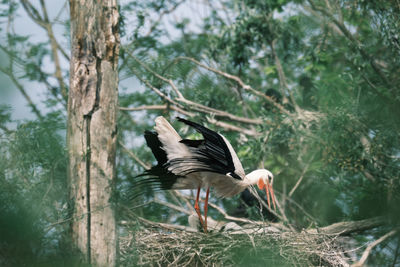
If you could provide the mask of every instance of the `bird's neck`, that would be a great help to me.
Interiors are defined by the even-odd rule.
[[[256,170],[246,175],[246,180],[248,181],[246,181],[248,185],[253,185],[257,184],[257,183],[259,179],[262,176],[261,171],[263,170]]]

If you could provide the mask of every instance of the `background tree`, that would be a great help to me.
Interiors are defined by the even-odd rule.
[[[117,128],[116,124],[118,96],[118,70],[119,38],[118,27],[119,19],[117,1],[86,1],[82,4],[78,1],[70,1],[71,27],[71,45],[72,55],[70,63],[70,86],[68,102],[68,124],[67,143],[69,155],[69,181],[71,189],[71,197],[70,201],[73,218],[80,218],[72,221],[72,231],[73,241],[85,256],[86,262],[101,266],[115,266],[117,249],[117,228],[115,216],[115,204],[112,200],[115,184],[115,157]]]

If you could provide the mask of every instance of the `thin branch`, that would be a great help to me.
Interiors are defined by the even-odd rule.
[[[218,121],[212,118],[208,118],[207,116],[207,120],[211,123],[224,129],[230,131],[235,131],[250,136],[257,137],[261,135],[261,133],[256,132],[258,131],[243,128],[233,125],[220,121]]]
[[[188,100],[184,98],[178,98],[177,100],[184,103],[188,105],[188,107],[199,112],[205,113],[221,117],[225,117],[235,121],[250,124],[256,124],[258,125],[263,123],[264,122],[260,119],[254,119],[237,116],[227,112],[208,107],[189,100]]]
[[[400,238],[398,235],[396,249],[395,248],[395,253],[393,261],[392,267],[395,267],[399,254],[400,244]]]
[[[289,88],[288,86],[286,77],[280,60],[275,50],[275,46],[276,40],[272,40],[274,41],[270,42],[271,52],[274,58],[275,63],[278,73],[280,87],[283,99],[287,101],[286,94],[286,90],[289,94],[289,96],[292,103],[291,103],[294,107],[297,112],[299,108],[296,102],[292,92]]]
[[[53,22],[55,22],[59,21],[61,15],[68,7],[68,1],[65,1],[63,6],[60,9],[57,15],[54,17]],[[64,57],[66,59],[69,61],[70,61],[70,57],[69,56],[61,46],[58,42],[56,42],[58,47],[58,49]]]
[[[0,125],[0,129],[4,131],[4,133],[9,134],[13,133],[12,132],[12,131],[8,129],[8,128],[3,125]]]
[[[41,27],[45,30],[49,38],[51,47],[52,55],[53,56],[55,69],[54,76],[58,82],[65,107],[68,98],[68,94],[62,75],[61,67],[58,55],[58,51],[60,47],[54,35],[51,22],[49,20],[46,7],[44,1],[40,0],[41,7],[43,14],[43,18],[37,9],[27,0],[20,0],[25,10],[30,18]],[[65,52],[63,50],[62,53],[66,56]]]
[[[138,75],[131,69],[131,70],[139,80],[152,90],[157,94],[163,99],[168,102],[177,106],[181,108],[185,108],[182,105],[177,102],[166,95],[157,88],[153,86],[150,82],[142,78]]]
[[[193,214],[192,213],[192,212],[187,209],[178,206],[171,203],[162,201],[155,197],[153,202],[167,207],[186,214],[189,215]]]
[[[173,81],[162,76],[157,73],[150,68],[136,57],[130,54],[130,57],[140,64],[144,68],[149,72],[159,79],[169,84],[178,97],[174,100],[167,96],[158,89],[156,88],[147,81],[135,74],[139,80],[140,80],[159,95],[166,100],[171,103],[177,105],[183,109],[182,105],[177,103],[176,101],[180,102],[186,104],[188,108],[200,112],[222,117],[226,117],[232,120],[244,123],[253,124],[262,124],[262,119],[253,119],[237,116],[227,112],[208,107],[186,99],[174,83]]]
[[[109,205],[100,206],[97,208],[89,212],[85,212],[81,214],[75,216],[62,220],[50,224],[43,230],[46,232],[50,231],[53,227],[57,225],[66,223],[72,221],[74,221],[83,220],[87,215],[96,213],[97,212],[101,211],[113,204],[107,204]]]
[[[178,195],[175,193],[179,191],[177,190],[169,190],[168,192],[169,194],[173,199],[177,203],[181,206],[179,207],[185,207],[178,198]],[[187,199],[186,201],[184,201],[187,206],[186,208],[189,208],[191,212],[190,214],[196,213],[195,212],[194,208],[191,204]],[[182,198],[181,200],[183,200]]]
[[[374,247],[378,245],[384,241],[388,238],[396,234],[398,230],[396,229],[389,232],[383,236],[373,242],[369,244],[362,255],[362,256],[358,262],[352,265],[352,267],[359,267],[364,266],[365,263],[370,253]]]
[[[288,222],[290,222],[286,215],[284,210],[281,206],[279,201],[276,200],[276,205],[283,218],[283,221],[289,223],[288,225],[291,230],[293,231],[295,230],[291,224]],[[268,208],[269,209],[271,213],[272,211],[268,206]],[[267,208],[267,206],[264,207]]]
[[[222,208],[215,204],[209,202],[208,205],[215,209],[224,216],[225,219],[229,221],[234,221],[239,222],[256,225],[261,225],[259,226],[265,225],[265,222],[261,221],[255,221],[244,218],[235,217],[227,214]],[[277,223],[268,222],[268,224],[273,226],[279,229],[287,231],[288,230],[284,225]]]
[[[160,75],[156,72],[154,71],[131,53],[127,54],[138,63],[146,70],[159,79],[165,82],[166,83],[170,84],[171,87],[175,92],[178,96],[178,98],[180,98],[184,99],[183,95],[181,93],[178,89],[174,84],[172,80],[166,78]]]
[[[286,216],[283,210],[279,204],[277,200],[276,201],[277,207],[278,205],[278,210],[280,211],[282,215],[280,215],[274,210],[270,208],[267,204],[259,195],[257,191],[254,187],[250,186],[251,187],[248,187],[249,192],[256,198],[263,208],[267,209],[269,212],[275,216],[280,220],[285,222],[289,224],[289,227],[293,230],[292,226],[290,226],[289,221]]]
[[[141,160],[130,150],[120,141],[118,142],[121,147],[136,161],[145,169],[148,170],[152,167]]]
[[[284,107],[262,92],[258,91],[254,89],[249,85],[246,84],[238,77],[227,73],[213,68],[205,65],[202,63],[192,58],[188,57],[179,57],[174,60],[176,61],[183,60],[187,60],[192,62],[203,68],[220,75],[228,79],[236,81],[242,88],[266,100],[277,108],[283,113],[291,117],[291,113],[284,108],[286,107]]]
[[[46,26],[44,21],[37,9],[27,0],[20,0],[21,3],[27,13],[30,18],[40,26],[43,28],[47,27]]]
[[[186,206],[190,209],[191,213],[191,214],[195,213],[195,209],[194,208],[187,197],[180,193],[179,190],[174,190],[172,191],[171,191],[174,195],[180,198],[185,202]]]
[[[335,223],[325,227],[314,229],[307,230],[308,233],[313,234],[321,233],[331,235],[348,235],[355,232],[359,232],[385,225],[386,221],[384,217],[375,217],[373,218],[357,221],[341,222]]]
[[[359,51],[363,57],[369,61],[372,67],[376,73],[380,76],[383,81],[388,87],[391,93],[393,93],[393,88],[385,75],[381,70],[381,69],[374,58],[369,55],[363,48],[362,50],[362,45],[352,34],[347,28],[344,24],[337,20],[333,14],[323,8],[317,6],[312,0],[308,0],[312,8],[313,9],[320,12],[324,15],[326,16],[338,27],[345,37],[349,39],[353,45],[355,49]]]
[[[55,67],[55,71],[54,75],[56,78],[60,87],[60,90],[62,95],[65,102],[67,102],[68,98],[68,93],[63,79],[62,74],[59,57],[58,54],[58,48],[59,46],[54,35],[53,29],[52,28],[52,24],[50,23],[46,7],[44,1],[45,0],[40,0],[40,2],[44,18],[45,28],[46,31],[50,40],[51,46]]]
[[[305,208],[301,206],[301,205],[291,198],[287,196],[286,197],[283,193],[277,192],[276,193],[280,195],[290,202],[303,212],[305,216],[306,215],[312,222],[317,222],[319,221],[315,218],[304,209]]]
[[[145,35],[145,37],[151,36],[150,35],[159,24],[163,17],[164,16],[171,13],[177,9],[185,0],[183,0],[181,1],[176,3],[169,9],[164,10],[160,13],[159,14],[158,18],[155,20],[149,30]]]
[[[180,108],[173,105],[169,105],[165,104],[163,105],[145,105],[137,107],[119,107],[120,110],[128,111],[132,111],[151,110],[166,110],[170,109],[187,116],[191,117],[195,116],[195,114],[190,112],[188,112]]]
[[[9,56],[9,65],[7,69],[6,68],[0,67],[0,71],[7,75],[21,93],[28,103],[32,110],[34,112],[38,119],[42,119],[43,117],[30,97],[26,92],[24,88],[19,82],[17,78],[14,74],[14,66],[15,58],[14,54],[9,51],[9,50],[2,46],[0,46],[0,49],[4,52]]]
[[[314,154],[304,168],[298,180],[289,193],[288,196],[291,197],[300,184],[303,179],[305,175],[308,170],[308,169],[314,158]]]
[[[150,110],[163,110],[167,109],[168,105],[164,104],[165,105],[148,105],[136,107],[119,107],[120,110],[129,111],[133,111]]]
[[[256,225],[265,225],[265,222],[261,221],[254,221],[249,219],[236,217],[227,214],[225,210],[217,205],[211,202],[208,202],[208,205],[216,210],[222,215],[223,215],[226,220],[231,221],[241,222],[244,223]],[[284,230],[288,230],[288,228],[281,224],[269,222],[267,223],[279,229]],[[180,196],[185,198],[193,200],[195,199],[194,196],[184,196],[180,194]],[[278,214],[277,217],[280,217]]]
[[[12,69],[7,69],[0,67],[0,71],[7,75],[11,80],[23,96],[28,103],[32,110],[39,119],[42,119],[43,117],[40,112],[37,108],[35,104],[33,102],[31,98],[27,93],[24,88],[19,82],[12,71]],[[12,62],[12,60],[10,57],[10,62]]]
[[[50,231],[54,226],[66,223],[71,221],[75,218],[72,217],[70,218],[69,218],[55,222],[48,225],[44,230],[46,232]]]
[[[155,222],[148,220],[138,216],[137,219],[142,222],[149,225],[170,230],[177,230],[190,232],[194,232],[194,230],[192,228],[180,225],[171,224]],[[132,222],[126,221],[121,221],[120,224],[123,225],[127,225],[132,224]]]

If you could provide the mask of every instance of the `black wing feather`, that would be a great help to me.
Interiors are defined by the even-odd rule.
[[[169,162],[170,166],[173,168],[174,163],[184,163],[188,162],[193,164],[193,168],[186,172],[185,175],[192,172],[205,171],[218,172],[216,173],[226,174],[231,173],[233,178],[238,179],[243,179],[235,173],[234,174],[235,168],[231,154],[227,145],[221,135],[199,124],[180,118],[176,118],[180,121],[190,126],[203,135],[204,140],[197,140],[199,141],[192,140],[189,142],[186,138],[180,142],[188,145],[189,149],[193,152],[194,156],[191,163],[188,158],[179,159],[175,159]]]
[[[182,143],[190,147],[193,147],[197,148],[204,144],[205,141],[203,140],[194,140],[188,139],[184,139],[179,142]]]
[[[147,144],[157,160],[158,164],[145,172],[135,177],[130,193],[130,198],[133,199],[142,194],[146,188],[150,188],[155,191],[172,189],[178,178],[183,178],[187,175],[194,172],[210,172],[219,173],[224,175],[228,174],[235,179],[243,179],[235,173],[235,169],[231,154],[227,145],[221,135],[199,124],[180,118],[178,120],[194,128],[203,135],[204,140],[196,140],[184,139],[179,142],[185,144],[192,153],[193,157],[176,158],[169,160],[157,133],[153,131],[145,131],[144,136]]]
[[[167,155],[163,148],[162,149],[162,144],[158,138],[158,134],[155,132],[146,130],[144,135],[146,142],[148,146],[152,151],[153,154],[157,160],[158,164],[158,165],[162,165],[166,163],[168,159],[167,160]]]
[[[168,160],[167,155],[163,148],[162,142],[158,139],[158,134],[153,131],[145,131],[144,136],[147,144],[150,148],[158,163],[157,165],[137,176],[133,185],[134,190],[132,192],[132,196],[140,195],[141,190],[146,187],[151,187],[156,190],[167,190],[172,188],[177,179],[181,177],[181,176],[175,174],[168,170],[166,166]]]

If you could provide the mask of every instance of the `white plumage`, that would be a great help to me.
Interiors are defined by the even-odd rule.
[[[200,140],[196,140],[182,139],[176,131],[165,118],[160,116],[155,119],[155,132],[146,131],[145,135],[146,141],[158,161],[158,164],[141,176],[152,178],[148,180],[151,184],[158,183],[161,189],[198,189],[195,205],[200,221],[207,233],[207,204],[210,186],[219,197],[230,197],[241,192],[251,185],[257,184],[260,189],[265,189],[269,206],[270,204],[270,195],[275,209],[275,200],[272,187],[273,183],[273,176],[271,172],[265,169],[255,170],[246,176],[241,163],[231,144],[224,136],[196,123],[180,118],[178,120],[194,128],[203,135],[204,139]],[[202,187],[207,189],[204,211],[205,215],[205,223],[203,222],[198,205],[199,197],[199,192]]]
[[[189,150],[185,144],[179,143],[182,139],[176,131],[164,117],[160,116],[155,119],[156,124],[154,128],[158,135],[158,137],[163,146],[163,150],[167,153],[168,160],[173,160],[171,159],[186,157],[190,156]]]

